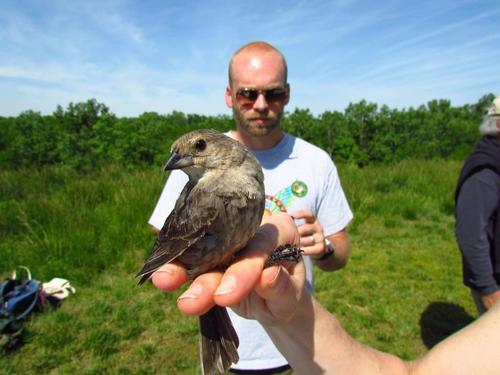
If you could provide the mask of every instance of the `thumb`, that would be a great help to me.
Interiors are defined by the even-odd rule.
[[[305,269],[302,261],[294,264],[288,269],[282,266],[275,266],[265,269],[259,282],[256,286],[255,291],[265,302],[267,309],[262,309],[254,313],[256,318],[264,325],[278,325],[290,319],[294,316],[296,310],[304,289],[305,279]]]

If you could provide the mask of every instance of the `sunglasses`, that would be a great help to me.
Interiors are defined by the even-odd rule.
[[[236,98],[239,104],[247,104],[254,103],[257,99],[260,94],[264,95],[266,102],[277,102],[282,101],[286,98],[287,92],[286,88],[278,87],[276,88],[264,89],[242,88],[238,90],[236,94]]]

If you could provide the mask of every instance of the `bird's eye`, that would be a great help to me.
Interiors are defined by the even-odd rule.
[[[202,139],[198,139],[195,144],[195,148],[199,151],[201,151],[205,150],[206,146],[206,141]]]

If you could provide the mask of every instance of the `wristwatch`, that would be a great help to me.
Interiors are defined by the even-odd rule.
[[[335,250],[331,241],[326,237],[325,237],[324,241],[325,243],[325,247],[326,249],[324,253],[321,257],[314,259],[317,261],[323,261],[333,256],[335,252]]]

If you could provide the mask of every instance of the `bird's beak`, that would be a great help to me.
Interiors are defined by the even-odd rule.
[[[168,171],[176,169],[182,169],[186,167],[193,166],[194,162],[191,156],[189,156],[181,157],[177,151],[173,150],[170,155],[164,167],[164,171]]]

